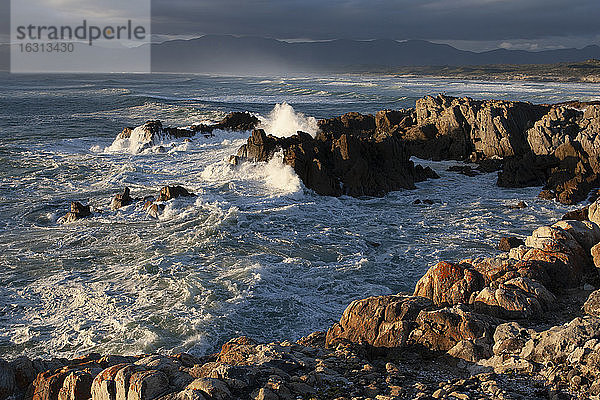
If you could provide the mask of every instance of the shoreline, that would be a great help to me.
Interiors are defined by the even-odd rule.
[[[373,297],[352,302],[340,318],[327,332],[316,332],[295,342],[259,343],[241,336],[224,344],[220,353],[197,357],[187,354],[126,356],[93,354],[75,359],[31,360],[22,356],[8,362],[0,360],[0,399],[71,400],[156,400],[342,398],[402,399],[407,398],[563,398],[600,395],[600,334],[600,291],[595,291],[600,281],[596,268],[600,266],[600,203],[592,199],[591,205],[550,226],[539,227],[523,243],[506,239],[506,251],[494,257],[444,261],[432,266],[418,282],[413,294]],[[375,116],[352,113],[320,121],[318,134],[299,133],[285,138],[268,135],[257,127],[258,119],[247,113],[231,113],[218,124],[166,129],[159,121],[151,121],[139,127],[123,129],[117,140],[143,137],[142,148],[165,135],[186,140],[195,134],[211,135],[214,129],[253,130],[248,142],[229,160],[233,168],[245,161],[266,162],[282,151],[284,163],[292,167],[308,188],[321,195],[380,196],[400,188],[414,188],[415,182],[436,178],[433,171],[410,162],[410,157],[478,162],[478,170],[462,165],[456,171],[465,175],[498,172],[498,184],[534,186],[541,182],[547,186],[541,195],[568,204],[580,203],[597,186],[598,154],[595,143],[600,131],[600,106],[586,102],[584,112],[568,105],[534,105],[527,103],[437,96],[420,99],[414,109],[378,112]],[[113,210],[138,201],[155,219],[164,209],[165,201],[195,195],[181,186],[165,186],[155,198],[133,199],[127,188],[113,198]],[[89,205],[74,202],[62,222],[68,223],[93,215]]]

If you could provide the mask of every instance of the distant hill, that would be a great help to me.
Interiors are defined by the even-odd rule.
[[[393,40],[375,40],[369,41],[341,40],[292,43],[271,39],[252,37],[237,37],[225,35],[209,35],[190,40],[175,40],[152,45],[152,68],[154,72],[231,74],[236,75],[263,75],[289,73],[320,72],[401,72],[414,67],[412,73],[430,75],[445,68],[446,74],[453,70],[460,72],[453,67],[503,65],[534,65],[583,62],[592,59],[600,59],[600,46],[592,45],[579,49],[574,48],[533,52],[501,49],[483,52],[475,52],[460,50],[448,45],[419,40],[412,40],[400,42]],[[0,44],[0,70],[9,70],[8,56],[9,46]],[[470,68],[472,76],[477,73],[477,69]]]
[[[252,37],[238,37],[222,35],[210,35],[190,40],[176,40],[152,45],[153,72],[202,72],[211,73],[262,74],[288,72],[340,72],[350,70],[367,70],[388,67],[423,66],[455,66],[505,64],[544,64],[568,62],[580,62],[590,59],[600,59],[600,46],[591,45],[581,49],[565,49],[534,52],[515,50],[498,49],[479,53],[457,49],[449,45],[432,43],[424,40],[412,40],[401,42],[390,40],[357,41],[353,40],[336,40],[324,42],[312,42],[290,43],[272,39]]]

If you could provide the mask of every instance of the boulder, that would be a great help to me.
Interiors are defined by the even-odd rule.
[[[499,250],[504,251],[509,251],[514,248],[518,247],[522,245],[525,245],[525,243],[522,239],[512,236],[508,237],[502,237],[500,241],[498,246]]]
[[[151,400],[156,399],[162,395],[166,394],[169,390],[169,379],[163,372],[155,370],[151,370],[149,371],[144,371],[134,372],[129,379],[129,388],[127,392],[127,400]]]
[[[227,385],[222,381],[217,379],[211,378],[198,378],[189,384],[186,389],[197,390],[208,395],[211,400],[228,400],[233,398],[231,393]]]
[[[593,262],[596,269],[600,271],[600,243],[599,243],[595,245],[590,249],[590,253],[592,257]]]
[[[183,197],[189,197],[196,196],[192,193],[191,193],[186,189],[181,186],[166,186],[162,188],[156,201],[162,202],[171,200],[176,198]]]
[[[116,210],[129,205],[133,203],[134,199],[130,196],[130,189],[127,187],[125,187],[122,193],[117,194],[113,199],[111,204],[111,208],[112,210]]]
[[[586,301],[583,306],[583,310],[586,314],[598,317],[600,317],[600,290],[596,290],[589,295]]]
[[[409,343],[421,345],[428,349],[436,351],[447,351],[451,349],[463,340],[487,340],[490,346],[495,327],[498,323],[495,319],[489,316],[475,313],[470,311],[463,305],[459,305],[451,308],[445,308],[437,310],[424,310],[420,312],[416,320],[418,327],[413,330],[409,337]]]
[[[410,332],[415,326],[415,320],[421,311],[432,307],[433,303],[428,299],[421,297],[397,295],[390,296],[373,297],[354,301],[347,307],[338,323],[328,330],[326,338],[326,346],[331,347],[342,341],[365,344],[377,348],[397,348],[405,345]]]
[[[446,262],[440,262],[429,269],[425,275],[419,280],[415,287],[414,296],[419,296],[431,299],[435,305],[453,305],[461,303],[468,303],[470,298],[471,294],[480,290],[485,286],[485,280],[483,276],[469,264],[465,263],[458,264],[454,264]]]
[[[502,283],[496,288],[486,287],[475,297],[474,304],[476,311],[482,313],[505,319],[527,319],[535,317],[548,310],[555,301],[555,296],[551,293],[541,284],[528,278],[518,277]]]
[[[566,220],[562,220],[552,225],[552,227],[559,228],[569,233],[583,248],[588,255],[593,246],[600,242],[600,227],[596,224],[589,221]]]
[[[94,377],[89,371],[73,371],[67,375],[58,394],[58,400],[87,400],[90,398],[92,381]]]
[[[590,339],[600,339],[600,318],[592,316],[586,316],[582,318],[579,317],[564,325],[553,327],[545,331],[538,333],[532,335],[531,339],[527,341],[520,355],[522,357],[534,362],[543,363],[551,361],[555,364],[565,362],[570,354],[578,348],[584,346]]]
[[[525,344],[535,333],[535,331],[523,328],[516,322],[508,322],[498,326],[494,334],[494,340],[493,353],[496,355],[512,355],[516,356],[520,354]]]
[[[71,202],[70,207],[70,211],[58,221],[61,223],[71,223],[83,218],[88,217],[92,215],[91,211],[91,207],[88,205],[84,205],[79,202]]]
[[[562,220],[570,220],[585,221],[589,221],[588,212],[589,206],[585,206],[585,207],[572,211],[567,212],[562,218]]]

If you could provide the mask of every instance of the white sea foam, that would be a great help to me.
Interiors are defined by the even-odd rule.
[[[279,137],[288,137],[293,135],[300,131],[302,131],[310,134],[314,137],[318,130],[317,120],[313,117],[310,117],[295,111],[292,106],[285,102],[274,105],[275,106],[268,116],[261,121],[260,127],[264,129],[266,133]]]

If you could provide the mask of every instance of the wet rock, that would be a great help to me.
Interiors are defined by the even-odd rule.
[[[16,386],[15,370],[12,365],[5,361],[0,358],[0,400],[4,400],[15,392]]]
[[[125,187],[122,193],[117,194],[113,199],[111,204],[111,208],[112,210],[116,210],[129,205],[133,203],[134,199],[130,196],[130,189],[127,187]]]
[[[511,205],[507,206],[511,209],[523,209],[528,207],[527,203],[526,203],[523,201],[519,201],[518,203]]]
[[[466,176],[473,177],[479,175],[478,171],[473,169],[471,166],[465,165],[456,165],[448,168],[447,171],[452,172],[458,172],[458,173]]]
[[[88,205],[84,205],[78,202],[71,202],[70,207],[70,211],[64,216],[59,219],[59,223],[71,223],[83,218],[88,217],[92,215],[91,211],[91,207]]]
[[[498,246],[499,250],[504,251],[509,251],[514,248],[516,248],[520,246],[525,245],[525,243],[522,239],[512,236],[508,237],[502,237],[500,241]]]
[[[374,136],[372,127],[361,119],[349,118],[321,124],[324,130],[314,138],[307,134],[300,132],[296,135],[286,138],[280,138],[268,135],[262,130],[254,130],[247,143],[238,150],[237,158],[263,162],[268,161],[281,152],[284,163],[292,167],[306,186],[321,195],[336,196],[347,195],[356,197],[365,196],[382,196],[391,191],[414,188],[416,183],[436,174],[429,168],[416,168],[412,162],[403,142],[396,136]]]
[[[18,389],[24,390],[33,382],[36,377],[38,372],[35,368],[33,363],[28,357],[24,356],[20,356],[15,359],[11,362],[11,366],[13,367],[15,375],[15,382]]]
[[[181,186],[166,186],[161,189],[157,201],[162,202],[167,201],[181,197],[189,197],[196,196],[192,193],[191,193],[186,189]]]
[[[485,286],[485,280],[481,274],[470,265],[466,263],[458,264],[454,264],[446,262],[440,262],[429,269],[425,275],[419,280],[415,287],[414,296],[420,296],[430,299],[437,305],[452,305],[460,303],[468,303],[471,294],[480,290]]]
[[[329,348],[342,341],[367,344],[375,348],[397,348],[405,345],[410,332],[415,326],[415,320],[420,312],[433,306],[430,300],[422,297],[404,296],[389,296],[373,297],[352,302],[345,310],[339,322],[327,331],[326,344]]]
[[[562,218],[562,220],[570,220],[585,221],[589,221],[588,212],[589,206],[587,206],[576,210],[567,212]]]
[[[215,125],[212,125],[211,128],[216,129],[220,129],[234,131],[249,131],[255,128],[259,123],[259,119],[255,116],[247,112],[231,112],[224,117],[220,122]]]

